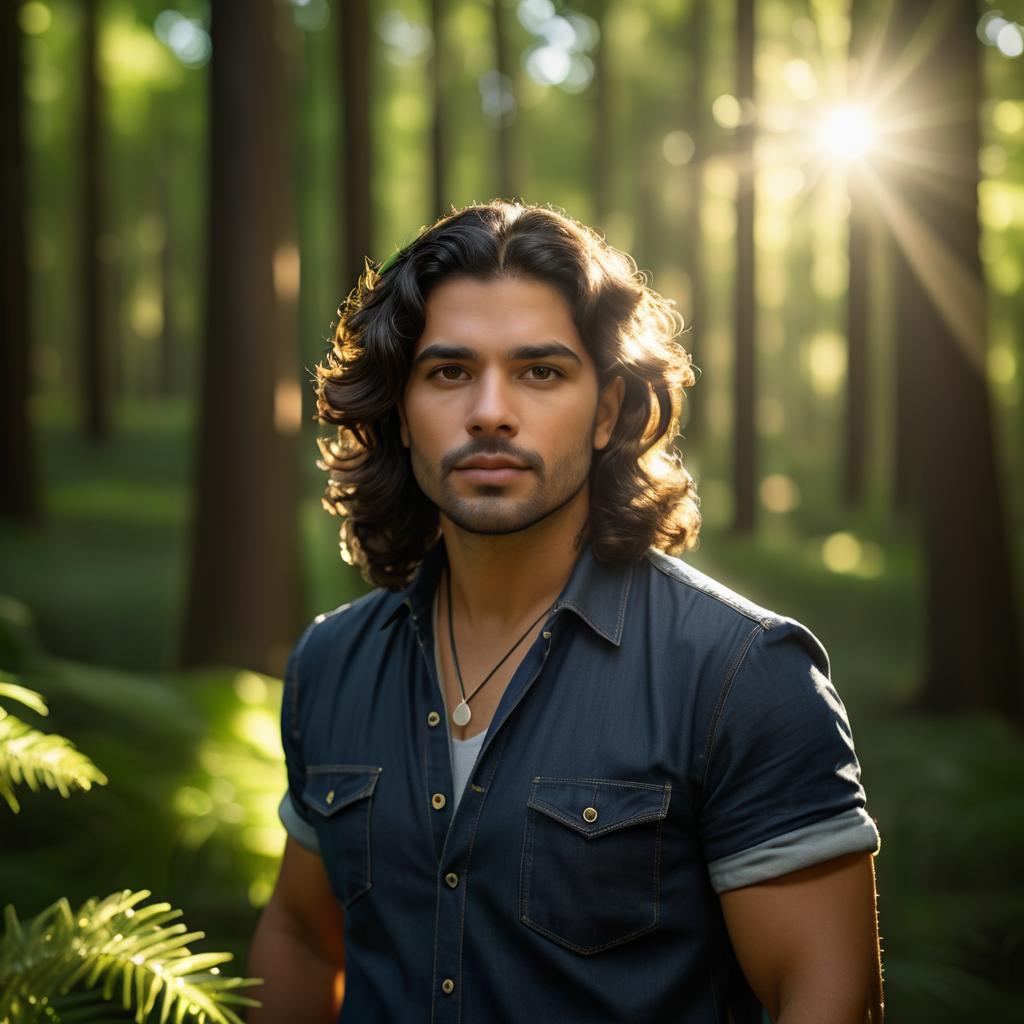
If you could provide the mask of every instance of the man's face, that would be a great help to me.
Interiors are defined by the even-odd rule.
[[[568,504],[587,484],[593,451],[607,445],[621,403],[622,379],[616,379],[599,395],[596,369],[576,329],[567,303],[554,287],[534,279],[511,278],[485,282],[460,276],[435,286],[427,300],[425,329],[415,348],[410,376],[399,409],[402,443],[409,448],[413,472],[421,489],[455,525],[470,533],[507,534],[527,529]]]

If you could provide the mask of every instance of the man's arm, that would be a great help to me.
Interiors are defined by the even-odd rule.
[[[344,992],[344,958],[343,913],[331,888],[320,856],[306,849],[289,836],[274,892],[260,919],[251,944],[247,976],[265,979],[263,984],[246,992],[262,1002],[262,1007],[252,1009],[247,1018],[250,1024],[279,1024],[282,1020],[295,1024],[332,1024],[337,1018]]]
[[[741,967],[753,991],[776,1024],[880,1024],[883,1020],[883,1002],[873,854],[851,853],[753,885],[722,892],[720,898],[731,941]]]

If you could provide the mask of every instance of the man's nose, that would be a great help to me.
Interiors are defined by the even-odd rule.
[[[515,412],[512,391],[512,383],[501,373],[496,370],[484,372],[473,390],[473,399],[466,423],[466,429],[471,435],[505,434],[511,436],[518,432],[518,418]]]

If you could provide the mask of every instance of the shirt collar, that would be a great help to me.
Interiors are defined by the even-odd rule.
[[[635,565],[629,562],[610,563],[598,561],[594,556],[589,542],[585,541],[565,587],[553,607],[553,613],[565,608],[573,612],[593,630],[616,646],[621,646],[627,604]],[[440,539],[427,554],[409,585],[398,593],[398,603],[379,628],[384,629],[400,618],[411,613],[414,623],[429,621],[434,593],[441,572],[447,560],[444,542]]]

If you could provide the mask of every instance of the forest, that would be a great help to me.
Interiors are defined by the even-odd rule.
[[[905,1024],[1016,1020],[1024,1017],[1024,601],[1024,0],[459,0],[61,0],[16,0],[0,5],[0,798],[0,1020],[154,1019],[174,1006],[182,1019],[241,1020],[247,945],[273,887],[286,837],[276,813],[286,781],[279,734],[282,669],[305,624],[370,589],[339,551],[338,521],[323,508],[314,368],[328,353],[340,307],[361,276],[453,208],[498,197],[550,205],[601,231],[680,312],[699,381],[687,394],[678,448],[701,497],[702,543],[684,559],[744,594],[809,624],[829,651],[833,680],[848,711],[881,848],[876,864],[887,1012]]]

